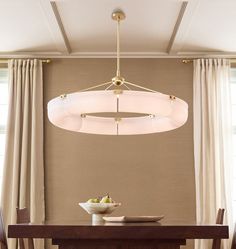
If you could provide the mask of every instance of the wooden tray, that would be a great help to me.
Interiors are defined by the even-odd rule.
[[[108,222],[122,222],[126,223],[131,222],[155,222],[159,221],[165,217],[162,215],[160,216],[128,216],[112,217],[103,217],[104,220]]]

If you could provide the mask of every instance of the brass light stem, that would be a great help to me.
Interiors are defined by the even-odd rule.
[[[117,71],[116,76],[119,77],[120,77],[120,19],[118,16],[117,25]]]
[[[121,77],[120,70],[120,21],[125,19],[125,15],[123,11],[121,10],[115,10],[112,14],[112,19],[116,21],[117,22],[116,33],[116,37],[117,55],[117,63],[116,76],[112,78],[112,81],[114,85],[119,86],[123,84],[124,83],[124,79],[125,78]]]

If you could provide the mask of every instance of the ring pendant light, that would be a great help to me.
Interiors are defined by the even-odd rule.
[[[125,80],[120,73],[120,21],[125,19],[125,14],[120,10],[112,12],[112,19],[117,21],[117,70],[116,75],[111,81],[87,88],[74,93],[64,94],[49,101],[48,106],[48,116],[51,123],[61,128],[72,131],[85,133],[107,135],[126,135],[145,134],[168,131],[175,129],[181,126],[187,121],[188,115],[188,104],[184,101],[172,95],[163,94],[145,87],[140,86]],[[106,88],[103,90],[98,90],[102,87]]]

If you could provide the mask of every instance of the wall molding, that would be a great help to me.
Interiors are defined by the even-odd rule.
[[[116,58],[116,52],[75,52],[68,54],[53,51],[51,52],[8,52],[0,53],[0,58],[55,58]],[[206,58],[210,57],[223,58],[236,58],[236,52],[211,52],[213,51],[205,52],[194,52],[188,51],[190,52],[181,52],[174,54],[170,54],[163,52],[122,52],[121,54],[121,58],[176,58]]]

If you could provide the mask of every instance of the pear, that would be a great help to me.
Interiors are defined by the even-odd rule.
[[[110,196],[108,195],[104,196],[100,201],[100,203],[113,203],[114,202]]]
[[[99,199],[97,198],[92,198],[88,200],[87,203],[99,203]]]

